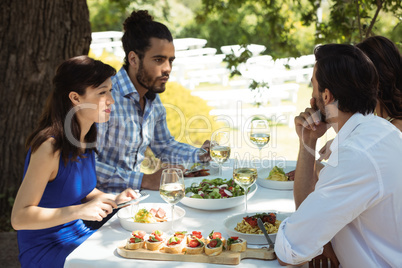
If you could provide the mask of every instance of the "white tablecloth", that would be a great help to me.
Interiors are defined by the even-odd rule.
[[[145,267],[159,267],[167,262],[133,259],[127,259],[120,256],[116,251],[117,246],[130,236],[131,232],[126,230],[121,225],[116,214],[110,220],[68,256],[65,263],[65,267],[71,268],[80,267]],[[183,207],[187,213],[181,223],[175,228],[176,230],[199,231],[205,236],[213,230],[221,233],[224,237],[228,236],[223,226],[223,222],[226,217],[239,213],[245,212],[245,207],[241,206],[224,210],[209,211],[194,209],[179,203],[177,206]],[[289,190],[272,190],[258,186],[256,193],[248,201],[248,212],[258,211],[260,212],[273,210],[289,212],[293,212],[295,209],[293,198],[293,191]],[[267,261],[252,259],[243,259],[237,267],[281,267],[276,260]],[[229,267],[226,265],[185,262],[169,262],[168,267]],[[164,203],[158,191],[147,191],[152,195],[143,202],[147,203]],[[231,178],[232,169],[229,167],[223,168],[223,178]],[[216,175],[207,177],[210,178],[216,177]]]

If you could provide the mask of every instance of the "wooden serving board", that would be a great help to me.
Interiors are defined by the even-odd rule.
[[[192,262],[205,263],[222,264],[231,265],[235,265],[239,264],[242,259],[251,258],[256,259],[267,260],[271,260],[276,259],[276,257],[273,249],[262,248],[256,249],[252,248],[248,248],[243,252],[236,252],[224,250],[220,255],[216,256],[209,256],[204,253],[200,254],[189,254],[181,253],[175,254],[165,253],[163,249],[156,251],[151,251],[143,248],[135,250],[131,250],[127,249],[123,246],[117,247],[117,253],[124,258],[153,260],[170,261]]]

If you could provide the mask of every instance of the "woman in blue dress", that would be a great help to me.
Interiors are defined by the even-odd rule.
[[[62,63],[58,68],[53,81],[54,87],[50,95],[37,127],[27,140],[26,146],[28,151],[24,169],[24,178],[16,197],[11,217],[12,227],[18,231],[19,259],[22,267],[63,267],[66,257],[95,231],[86,226],[82,221],[101,221],[116,208],[116,204],[136,198],[137,194],[131,189],[127,189],[117,196],[104,193],[96,189],[95,155],[97,151],[95,147],[97,132],[95,123],[101,123],[109,120],[111,106],[114,102],[111,94],[112,86],[111,78],[115,73],[115,69],[108,65],[85,56],[78,56],[70,59]]]

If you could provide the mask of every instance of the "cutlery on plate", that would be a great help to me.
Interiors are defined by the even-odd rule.
[[[257,222],[259,227],[262,231],[269,245],[269,248],[273,248],[274,247],[274,243],[272,241],[269,236],[261,219],[262,218],[258,218]]]

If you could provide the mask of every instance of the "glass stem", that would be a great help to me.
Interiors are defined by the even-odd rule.
[[[247,196],[248,188],[246,187],[244,188],[245,194],[245,211],[247,214]]]
[[[173,225],[174,219],[174,204],[172,204],[171,207],[171,213],[172,217],[171,226],[172,234],[174,234],[174,229]]]
[[[259,158],[261,161],[262,155],[262,148],[259,148]]]
[[[219,177],[222,177],[222,164],[219,164]]]

